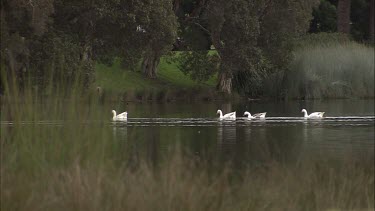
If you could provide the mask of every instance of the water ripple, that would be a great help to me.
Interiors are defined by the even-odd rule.
[[[77,121],[51,120],[29,121],[20,121],[16,122],[10,121],[0,121],[0,125],[5,126],[11,126],[16,124],[23,125],[33,125],[62,126],[73,122],[81,124],[109,124],[115,126],[120,126],[124,125],[129,126],[139,126],[143,127],[152,126],[184,126],[188,127],[203,126],[233,126],[237,127],[256,126],[275,126],[299,124],[301,123],[313,126],[315,125],[338,126],[342,125],[357,126],[365,126],[374,125],[375,121],[375,116],[338,116],[336,117],[326,117],[322,119],[306,119],[302,117],[270,117],[263,119],[247,120],[246,118],[240,117],[235,120],[219,120],[216,118],[129,118],[127,122],[119,122],[96,120]]]

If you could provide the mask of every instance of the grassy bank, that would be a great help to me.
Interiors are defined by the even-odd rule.
[[[219,96],[215,91],[216,80],[215,76],[205,83],[199,83],[192,80],[189,76],[184,74],[178,69],[177,64],[170,59],[171,56],[166,56],[162,58],[158,67],[158,79],[146,79],[139,70],[133,71],[122,68],[119,62],[114,62],[113,66],[107,66],[103,64],[97,64],[95,69],[96,75],[96,81],[94,87],[101,87],[102,91],[108,95],[117,96],[123,96],[124,99],[129,101],[138,100],[170,100],[182,98],[188,99],[193,98],[199,99],[206,98],[215,98],[215,95]]]
[[[374,48],[363,45],[331,35],[324,35],[327,37],[316,35],[311,35],[311,38],[303,42],[294,52],[294,58],[290,66],[290,70],[286,72],[282,79],[281,85],[283,91],[282,95],[287,98],[304,98],[308,99],[315,98],[374,98]]]
[[[371,210],[374,206],[374,176],[373,153],[361,158],[348,157],[342,161],[329,160],[323,157],[316,160],[303,160],[293,163],[284,163],[270,158],[258,165],[236,170],[229,164],[221,164],[214,161],[207,162],[200,160],[194,155],[180,149],[178,144],[165,153],[156,164],[151,160],[141,156],[135,158],[132,149],[140,142],[117,140],[113,134],[113,125],[98,120],[108,119],[108,113],[100,110],[98,103],[90,103],[85,93],[73,95],[67,100],[38,98],[31,93],[23,94],[22,102],[15,104],[13,98],[18,99],[17,94],[7,95],[2,97],[1,116],[1,162],[0,168],[1,178],[1,210],[195,210],[325,210],[332,209],[355,210]],[[4,124],[9,121],[13,124]]]
[[[333,34],[323,34],[321,35],[310,35],[304,40],[298,42],[293,54],[295,54],[288,68],[285,72],[277,72],[264,79],[262,88],[263,96],[267,98],[302,99],[316,99],[355,98],[372,98],[375,96],[374,91],[374,48],[353,42],[344,37]],[[130,101],[138,100],[156,100],[160,101],[171,100],[212,100],[226,98],[215,91],[216,77],[212,77],[207,82],[200,84],[192,80],[189,76],[184,74],[178,69],[178,65],[170,59],[171,55],[162,58],[158,68],[158,79],[145,79],[140,71],[132,71],[122,68],[117,61],[111,67],[101,64],[96,64],[96,78],[95,87],[101,87],[104,93],[110,96],[121,96],[122,99]],[[178,56],[177,52],[174,56]]]

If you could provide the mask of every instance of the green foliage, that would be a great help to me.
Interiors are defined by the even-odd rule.
[[[207,51],[185,51],[180,54],[176,59],[178,64],[178,68],[186,75],[190,75],[192,79],[201,83],[206,81],[212,77],[218,71],[219,63],[219,58],[217,54],[210,55]]]
[[[172,46],[177,36],[177,19],[172,9],[172,2],[169,0],[161,0],[157,1],[147,1],[143,4],[142,9],[145,14],[144,21],[139,24],[145,31],[145,36],[143,42],[147,43],[149,48],[152,50],[159,52],[160,56],[171,50]]]
[[[374,48],[368,47],[352,42],[321,42],[321,45],[311,45],[307,43],[305,47],[297,49],[294,54],[294,59],[290,67],[290,71],[286,72],[284,76],[284,80],[283,84],[285,97],[290,98],[337,98],[360,97],[374,97]]]
[[[261,57],[255,68],[258,71],[254,72],[244,70],[236,72],[233,77],[234,85],[233,84],[234,87],[240,94],[245,95],[252,97],[259,97],[264,95],[265,93],[265,86],[264,82],[269,78],[270,78],[272,74],[276,74],[271,71],[274,66],[270,62],[267,58],[263,57]]]
[[[42,88],[44,83],[57,75],[61,76],[60,80],[68,82],[73,73],[82,73],[80,77],[87,86],[93,81],[93,64],[94,60],[111,64],[114,58],[121,58],[121,63],[130,69],[135,67],[148,51],[157,51],[159,56],[169,51],[175,39],[177,26],[176,18],[172,10],[172,4],[171,0],[157,1],[101,0],[86,1],[62,0],[36,0],[23,5],[20,1],[2,1],[1,6],[7,10],[1,17],[1,54],[7,55],[1,58],[6,72],[14,72],[21,81],[31,76],[33,82],[37,82]]]
[[[350,17],[351,21],[351,34],[354,39],[360,42],[364,42],[370,39],[369,35],[370,15],[370,1],[366,0],[352,0],[351,3],[351,13]]]
[[[39,39],[35,39],[31,46],[32,62],[30,65],[31,70],[30,75],[33,82],[39,89],[45,89],[48,84],[60,85],[64,83],[66,87],[73,87],[73,82],[77,79],[82,80],[82,82],[87,88],[94,78],[94,70],[91,61],[78,59],[81,57],[82,48],[76,40],[74,40],[69,36],[62,34],[56,34],[51,32],[46,34]]]
[[[54,12],[53,1],[47,0],[39,0],[31,1],[28,3],[23,1],[3,0],[1,2],[1,14],[0,19],[1,23],[0,30],[0,39],[1,43],[0,50],[2,71],[6,73],[3,75],[10,81],[13,73],[19,80],[19,85],[22,87],[28,79],[27,76],[31,70],[30,67],[30,63],[32,63],[32,59],[30,51],[30,43],[32,43],[34,39],[42,35],[46,31],[51,20],[50,15]]]
[[[335,5],[331,4],[330,1],[326,0],[321,0],[319,6],[314,8],[313,12],[312,14],[314,18],[311,22],[310,28],[310,32],[316,33],[321,32],[336,32],[337,30],[337,13]]]
[[[189,50],[200,51],[209,50],[211,45],[211,41],[210,40],[209,35],[196,25],[192,23],[184,27],[179,27],[181,28],[180,33],[181,38],[182,36],[181,45],[182,45],[179,50]]]
[[[269,74],[276,71],[280,71],[285,69],[291,59],[292,45],[294,38],[304,33],[308,27],[312,7],[315,1],[307,1],[300,3],[293,1],[282,2],[272,1],[239,1],[209,1],[206,12],[203,16],[213,43],[220,57],[219,73],[226,76],[218,78],[223,81],[233,79],[233,85],[239,92],[248,94],[252,96],[260,94],[262,87],[262,80]],[[227,86],[219,88],[230,93],[231,85],[227,82],[223,83],[219,82],[219,86]]]
[[[360,42],[364,42],[370,39],[369,35],[370,5],[369,1],[365,0],[351,0],[350,19],[350,34],[353,39]],[[314,18],[311,22],[310,28],[310,32],[314,33],[323,32],[337,32],[337,9],[338,0],[321,0],[319,6],[319,7],[314,8],[313,13]]]
[[[142,42],[146,45],[142,55],[143,59],[142,64],[142,71],[147,78],[157,78],[157,67],[160,61],[161,56],[172,50],[173,44],[177,37],[177,18],[174,13],[172,9],[172,4],[171,0],[162,0],[158,1],[144,1],[142,6],[142,10],[145,14],[143,20],[139,26],[139,31],[144,34]]]

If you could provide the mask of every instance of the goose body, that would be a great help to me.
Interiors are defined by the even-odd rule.
[[[218,110],[217,113],[218,114],[220,115],[219,119],[221,120],[225,119],[234,120],[236,119],[236,112],[226,113],[228,114],[223,115],[222,111],[220,110]]]
[[[116,116],[116,111],[114,110],[112,110],[113,116],[113,121],[127,121],[127,114],[129,113],[125,112],[121,113],[117,115]]]
[[[245,117],[246,115],[248,119],[256,119],[254,118],[264,119],[266,115],[266,112],[261,113],[257,113],[253,115],[251,115],[251,113],[246,111],[244,114]]]
[[[307,109],[302,109],[301,113],[302,111],[304,114],[304,118],[323,118],[323,116],[325,112],[314,112],[308,115],[308,114],[306,110]]]

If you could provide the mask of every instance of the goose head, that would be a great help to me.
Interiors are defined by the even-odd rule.
[[[302,109],[301,113],[302,112],[307,113],[306,109]]]
[[[113,116],[116,116],[116,112],[117,111],[113,110],[112,111]]]

